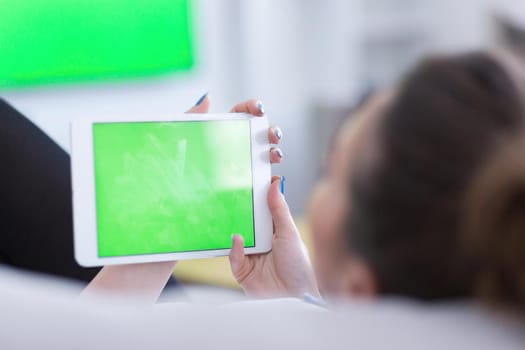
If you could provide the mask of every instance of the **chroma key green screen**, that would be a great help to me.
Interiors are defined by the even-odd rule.
[[[119,79],[131,77],[144,77],[176,71],[191,69],[194,61],[190,0],[0,0],[0,88],[6,88],[64,82],[88,81],[108,79]]]
[[[254,229],[250,125],[248,120],[220,121],[143,122],[127,123],[98,123],[93,126],[97,236],[98,234],[98,256],[103,257],[223,249],[232,248],[231,235],[235,233],[243,235],[246,248],[255,246]]]

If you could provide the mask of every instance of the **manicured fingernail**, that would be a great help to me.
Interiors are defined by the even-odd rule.
[[[264,114],[264,106],[262,102],[260,101],[257,102],[257,107],[261,114]]]
[[[283,151],[282,153],[281,149],[276,149],[275,152],[279,157],[279,158],[283,158]]]
[[[282,132],[280,128],[276,127],[274,130],[274,133],[276,137],[280,140],[282,137]]]
[[[202,103],[206,98],[208,94],[208,92],[207,92],[203,95],[202,95],[196,103],[195,106],[198,106],[202,104]]]
[[[284,194],[285,188],[285,183],[286,179],[285,176],[281,176],[280,183],[280,190],[281,194],[285,195]]]

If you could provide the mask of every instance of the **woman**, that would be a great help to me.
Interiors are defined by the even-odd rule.
[[[232,271],[240,284],[248,294],[261,297],[319,295],[357,297],[399,296],[422,300],[481,299],[491,303],[521,309],[525,303],[525,287],[523,281],[523,211],[525,207],[525,174],[521,152],[524,135],[525,111],[522,104],[525,80],[521,64],[510,55],[481,53],[428,59],[418,66],[393,93],[375,97],[361,110],[354,125],[342,128],[334,144],[326,174],[314,192],[310,208],[314,238],[316,279],[283,196],[278,192],[279,178],[275,177],[269,190],[268,201],[275,227],[272,253],[244,256],[242,237],[234,236],[230,258]],[[174,267],[173,263],[105,267],[85,290],[85,295],[101,290],[138,295],[148,301],[155,300]]]

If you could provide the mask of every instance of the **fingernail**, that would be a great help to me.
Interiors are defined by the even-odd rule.
[[[282,132],[280,128],[276,127],[274,131],[275,136],[280,140],[282,137]]]
[[[281,176],[280,183],[280,190],[281,194],[285,195],[284,194],[285,188],[285,183],[286,179],[285,176]]]
[[[264,114],[264,106],[262,102],[260,101],[257,102],[257,107],[261,114]]]
[[[277,148],[275,151],[275,153],[280,157],[278,158],[283,158],[283,151],[282,153],[281,149]]]
[[[235,234],[231,234],[231,240],[234,241]]]
[[[207,92],[203,95],[202,95],[196,103],[195,106],[198,106],[202,104],[202,103],[206,98],[208,94],[208,92]]]

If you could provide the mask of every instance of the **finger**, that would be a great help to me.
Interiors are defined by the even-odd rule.
[[[244,244],[244,240],[242,236],[235,233],[232,237],[232,248],[229,257],[230,264],[233,275],[237,278],[240,274],[243,265],[245,261]]]
[[[271,179],[271,183],[275,182],[275,181],[279,182],[281,178],[281,177],[277,175],[273,175]],[[272,232],[275,232],[275,224],[272,219]]]
[[[251,99],[244,102],[238,104],[233,107],[231,111],[233,113],[247,113],[256,116],[260,116],[264,115],[264,107],[261,101],[256,99]]]
[[[284,197],[280,192],[280,185],[281,179],[272,182],[268,194],[268,203],[275,227],[275,233],[276,237],[282,236],[283,237],[293,237],[298,235],[297,230],[287,204]]]
[[[210,102],[208,97],[208,93],[207,93],[202,96],[201,97],[193,107],[189,109],[186,113],[208,113],[209,109]]]
[[[272,126],[274,127],[269,128],[268,134],[268,138],[271,144],[279,144],[283,134],[282,133],[281,129],[277,126]]]
[[[282,149],[272,147],[270,150],[270,162],[273,163],[280,163],[283,157],[283,152],[280,150]]]

